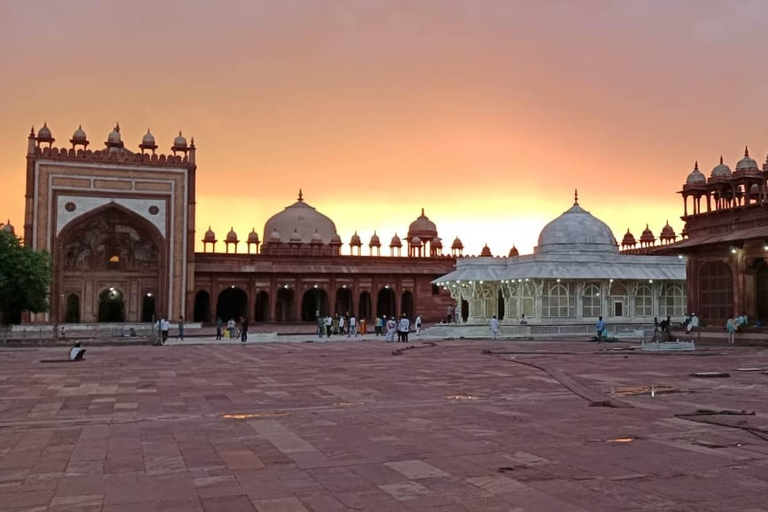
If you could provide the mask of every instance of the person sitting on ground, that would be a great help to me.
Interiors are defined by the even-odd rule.
[[[690,334],[693,330],[698,328],[699,324],[699,320],[695,313],[692,313],[688,323],[686,327],[686,332]]]
[[[736,324],[738,328],[744,327],[748,325],[748,319],[747,315],[743,312],[736,319]]]
[[[83,357],[86,351],[86,350],[82,348],[80,342],[76,342],[74,346],[70,351],[69,356],[70,361],[79,361],[83,360]]]
[[[525,316],[525,314],[522,314],[521,317],[520,323],[521,325],[525,325],[529,323],[528,322]]]

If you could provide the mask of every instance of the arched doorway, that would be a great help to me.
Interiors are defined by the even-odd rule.
[[[328,315],[328,296],[324,289],[317,288],[311,288],[305,292],[302,299],[301,314],[301,320],[307,322],[312,321],[316,321],[318,315],[323,316]]]
[[[74,293],[70,293],[67,297],[66,302],[66,311],[65,318],[63,319],[65,323],[80,323],[80,298],[78,294]]]
[[[701,313],[693,311],[707,322],[724,321],[734,314],[733,287],[733,274],[730,266],[723,262],[710,262],[702,265],[699,273],[700,295],[700,301]]]
[[[385,315],[389,317],[395,316],[396,313],[395,308],[395,295],[392,289],[386,287],[379,290],[377,300],[377,316],[381,317]]]
[[[352,291],[346,287],[342,287],[337,290],[336,299],[335,312],[341,315],[354,315]]]
[[[269,294],[265,291],[259,291],[256,296],[255,304],[254,319],[255,322],[269,322]]]
[[[99,295],[99,306],[98,321],[104,323],[125,322],[125,298],[122,292],[114,287],[111,287],[102,291]]]
[[[293,316],[294,306],[294,293],[293,289],[283,287],[278,290],[277,295],[276,310],[275,308],[276,317],[276,321],[281,322],[290,322],[294,320]]]
[[[370,320],[372,307],[371,306],[371,297],[370,292],[364,291],[360,294],[359,301],[359,309],[358,313],[360,319],[366,319]]]
[[[200,290],[195,295],[193,314],[193,321],[207,323],[211,321],[210,312],[211,311],[210,304],[210,294],[205,290]]]
[[[768,320],[768,265],[763,259],[759,259],[756,265],[755,280],[756,302],[756,311],[757,319],[761,321],[765,325]]]
[[[496,315],[498,320],[500,321],[504,319],[505,309],[505,300],[501,290],[498,291],[497,306],[497,311]]]
[[[232,286],[220,292],[217,302],[217,317],[221,318],[226,323],[230,318],[236,321],[242,317],[247,317],[248,298],[245,290]]]
[[[463,299],[461,301],[461,319],[462,323],[466,323],[469,317],[469,305],[467,300]]]
[[[153,322],[155,319],[156,310],[155,299],[153,294],[146,294],[142,300],[142,307],[141,322]]]
[[[406,291],[402,293],[401,300],[401,313],[412,319],[414,318],[414,304],[413,295],[411,291]]]
[[[156,304],[164,304],[167,289],[166,262],[166,240],[155,225],[141,216],[115,203],[110,203],[83,214],[67,224],[58,235],[54,252],[54,267],[62,270],[56,273],[56,280],[52,283],[51,304],[56,316],[65,313],[65,319],[55,318],[54,321],[68,320],[67,309],[58,301],[65,300],[60,294],[65,282],[81,282],[84,289],[103,290],[106,275],[107,282],[120,283],[119,294],[99,293],[80,295],[80,321],[91,322],[107,318],[111,321],[120,321],[139,322],[142,318],[143,290],[154,290]]]

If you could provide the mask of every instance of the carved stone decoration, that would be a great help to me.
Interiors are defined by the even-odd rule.
[[[65,204],[65,210],[68,212],[73,212],[75,211],[77,207],[75,203],[70,201]]]

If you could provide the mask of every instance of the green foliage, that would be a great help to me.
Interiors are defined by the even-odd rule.
[[[45,312],[48,308],[49,288],[52,277],[52,265],[50,256],[46,251],[38,252],[22,245],[19,238],[0,229],[0,323],[7,324],[18,320],[22,311],[29,311],[34,313]]]

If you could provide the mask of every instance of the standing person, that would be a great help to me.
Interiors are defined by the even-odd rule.
[[[180,315],[178,323],[178,339],[179,339],[183,341],[184,337],[184,317]]]
[[[605,328],[605,323],[602,316],[600,316],[596,325],[598,342],[599,344],[602,343],[603,335]]]
[[[461,312],[460,305],[457,303],[454,310],[454,315],[455,323],[461,323]]]
[[[359,327],[360,325],[359,331],[362,336],[364,336],[367,332],[367,323],[365,318],[361,318],[359,322]]]
[[[376,336],[378,336],[382,334],[382,330],[383,322],[381,318],[377,315],[375,318],[374,325],[374,329]]]
[[[492,334],[492,339],[496,340],[498,335],[499,329],[499,322],[496,316],[494,315],[493,315],[490,321],[490,322],[489,326]]]
[[[348,328],[347,337],[351,337],[353,334],[356,339],[357,335],[357,326],[356,319],[354,315],[353,315],[349,317],[348,324]]]
[[[318,330],[318,337],[321,338],[323,337],[325,330],[325,317],[318,314],[316,317],[317,326]]]
[[[160,321],[161,341],[162,345],[163,343],[164,345],[167,340],[170,327],[170,322],[166,320],[167,319],[163,316]]]
[[[330,339],[332,332],[332,326],[333,322],[332,318],[330,314],[327,314],[325,318],[325,323],[326,337]]]
[[[393,342],[397,326],[396,322],[394,321],[394,317],[390,317],[387,321],[386,328],[387,329],[386,334],[386,338],[387,342]]]
[[[422,323],[422,318],[420,314],[416,317],[414,324],[415,328],[415,333],[420,335],[420,331]]]
[[[220,316],[218,316],[216,322],[216,340],[221,340],[222,338],[222,332],[223,322]]]
[[[736,320],[731,316],[726,323],[726,328],[728,336],[728,344],[733,345],[735,344],[735,334],[738,328],[738,324]]]
[[[241,323],[241,343],[246,343],[247,341],[249,322],[248,318],[244,317],[243,316]]]
[[[234,339],[235,335],[235,322],[233,318],[230,318],[227,323],[227,330],[230,339]]]
[[[403,314],[399,322],[398,327],[398,333],[400,340],[404,343],[408,343],[408,335],[410,328],[410,321],[407,316]]]
[[[341,315],[339,315],[338,323],[339,329],[339,334],[342,335],[345,333],[345,317]]]

